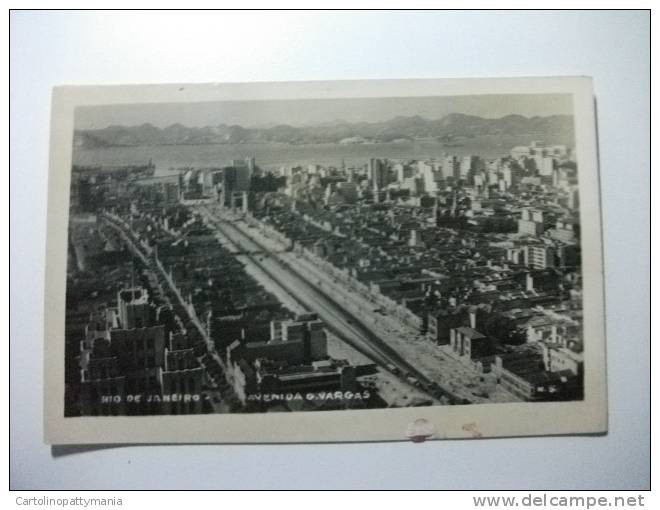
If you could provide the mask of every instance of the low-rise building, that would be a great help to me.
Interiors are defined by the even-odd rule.
[[[454,352],[460,356],[469,360],[473,360],[490,355],[493,347],[489,338],[472,328],[468,327],[460,327],[450,329],[450,344]]]
[[[450,344],[451,330],[465,324],[467,320],[467,312],[459,308],[454,309],[445,309],[428,314],[427,335],[438,345],[445,345]]]
[[[498,383],[514,394],[528,401],[549,400],[558,400],[566,398],[573,398],[580,393],[580,378],[576,377],[570,370],[555,371],[551,372],[545,369],[542,355],[538,349],[521,349],[504,355],[497,355],[491,369],[497,378]]]

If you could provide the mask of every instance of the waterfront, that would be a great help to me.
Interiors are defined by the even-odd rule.
[[[536,137],[533,133],[528,135],[487,135],[461,139],[457,142],[446,144],[442,142],[430,140],[403,141],[382,143],[342,144],[335,143],[321,144],[286,144],[264,143],[189,145],[160,145],[83,149],[79,147],[74,148],[73,161],[74,165],[121,165],[142,164],[150,159],[155,163],[158,173],[164,175],[171,168],[188,166],[201,167],[220,166],[233,159],[243,159],[247,157],[255,157],[264,169],[273,169],[285,166],[315,164],[340,166],[343,158],[347,165],[363,165],[369,158],[408,159],[442,158],[445,153],[460,156],[477,154],[485,158],[499,158],[507,155],[512,147],[527,144]],[[545,143],[572,145],[571,137],[561,134],[551,138],[545,135]]]

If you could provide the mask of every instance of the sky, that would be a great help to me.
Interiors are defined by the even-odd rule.
[[[76,108],[75,129],[101,129],[110,125],[132,126],[148,123],[161,128],[177,123],[190,127],[216,126],[220,124],[239,125],[245,127],[267,127],[277,124],[301,126],[332,122],[339,120],[351,122],[380,122],[399,116],[409,116],[418,115],[430,120],[439,119],[451,113],[460,113],[490,118],[497,118],[511,114],[518,114],[528,117],[561,114],[572,114],[572,100],[569,94],[517,94],[511,95],[446,96],[428,97],[366,98],[275,100],[136,104],[89,106]]]

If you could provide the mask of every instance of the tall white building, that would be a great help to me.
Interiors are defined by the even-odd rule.
[[[438,188],[438,182],[437,184],[438,177],[433,165],[431,163],[423,161],[419,161],[417,167],[418,165],[418,172],[423,181],[424,185],[424,192],[433,194],[438,192]]]

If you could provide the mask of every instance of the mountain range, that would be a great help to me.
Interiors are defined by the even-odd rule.
[[[101,129],[75,130],[74,146],[89,149],[104,147],[159,145],[185,145],[263,143],[287,143],[291,144],[388,142],[396,140],[433,139],[448,142],[485,135],[526,135],[540,139],[561,133],[573,136],[573,117],[569,115],[556,115],[531,118],[519,115],[510,115],[495,119],[456,113],[432,121],[419,116],[399,116],[383,122],[366,122],[352,123],[339,120],[334,122],[298,127],[283,124],[270,126],[247,128],[237,125],[220,124],[216,126],[188,127],[178,123],[161,129],[148,123],[135,126],[111,126]]]

